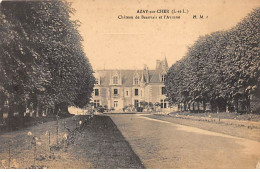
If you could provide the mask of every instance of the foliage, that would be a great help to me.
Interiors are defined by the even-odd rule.
[[[69,3],[59,0],[46,0],[44,1],[3,1],[0,5],[0,33],[1,37],[0,42],[0,70],[3,75],[0,78],[0,85],[2,93],[6,95],[10,105],[15,104],[21,105],[21,115],[24,111],[26,106],[32,104],[32,108],[40,113],[44,109],[48,108],[65,109],[70,105],[81,107],[85,106],[89,101],[93,87],[94,82],[93,71],[91,66],[83,51],[81,43],[82,39],[77,29],[79,26],[78,22],[70,20],[70,16],[73,11]]]
[[[227,31],[220,31],[201,37],[195,42],[193,46],[189,48],[187,54],[179,61],[172,65],[167,74],[165,83],[168,97],[171,103],[175,103],[184,104],[184,110],[196,101],[199,109],[199,103],[202,102],[205,110],[206,103],[210,103],[213,111],[225,111],[227,107],[238,111],[238,102],[240,101],[246,107],[247,111],[250,111],[250,97],[254,96],[259,98],[260,69],[259,46],[259,28],[260,8],[257,8],[234,27]]]

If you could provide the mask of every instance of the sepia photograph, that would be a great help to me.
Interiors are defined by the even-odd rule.
[[[243,169],[260,170],[260,0],[102,0],[0,0],[0,172],[9,169],[81,169]]]

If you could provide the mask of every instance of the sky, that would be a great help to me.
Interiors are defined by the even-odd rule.
[[[73,20],[79,20],[81,23],[79,30],[84,40],[83,43],[84,50],[94,70],[101,69],[142,69],[145,63],[151,69],[155,68],[156,59],[163,59],[166,57],[170,67],[175,62],[181,59],[187,52],[187,48],[193,44],[199,37],[217,31],[230,29],[235,25],[255,8],[260,6],[260,0],[127,0],[71,0],[72,6],[76,11],[72,17]],[[174,14],[174,16],[180,16],[180,19],[159,19],[159,16],[173,16],[172,11],[184,10],[189,13]],[[142,16],[156,16],[158,19],[135,19],[135,15]],[[155,13],[137,13],[137,10],[144,10],[155,11]],[[120,15],[124,17],[133,15],[133,19],[118,19]],[[158,13],[162,9],[169,10],[170,13]],[[198,19],[199,15],[203,15],[203,19]],[[195,14],[197,19],[192,19]]]

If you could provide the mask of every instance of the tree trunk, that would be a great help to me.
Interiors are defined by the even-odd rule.
[[[14,115],[14,105],[12,101],[10,101],[8,107],[8,118],[11,117],[15,116]]]
[[[221,108],[221,112],[226,112],[226,106],[227,104],[225,100]]]
[[[33,103],[32,108],[32,117],[36,117],[37,111],[37,107],[36,103]]]
[[[198,100],[197,104],[198,110],[198,114],[200,110],[200,102]]]
[[[211,112],[215,113],[216,111],[216,102],[214,101],[212,101],[210,102],[211,106]]]
[[[49,108],[47,108],[47,112],[48,116],[55,116],[55,115],[54,111],[55,113],[55,108],[51,107]]]
[[[56,105],[55,104],[54,115],[62,116],[67,115],[69,114],[68,109],[68,104],[64,102],[65,103],[61,103]]]
[[[49,116],[49,108],[47,108],[46,107],[45,112],[46,117]]]
[[[37,105],[36,110],[36,117],[39,117],[39,105]]]
[[[203,102],[203,110],[205,113],[206,109],[206,104],[204,100]]]
[[[59,106],[61,105],[58,104],[56,105],[55,105],[54,109],[53,116],[58,115],[58,114],[60,110]]]
[[[39,103],[38,108],[38,116],[41,117],[42,117],[43,111],[43,109],[41,105]]]
[[[3,118],[4,106],[2,105],[0,105],[0,123],[3,123]]]
[[[247,99],[247,113],[250,113],[251,112],[250,101],[250,96],[248,96]]]
[[[238,114],[239,109],[238,104],[238,99],[235,99],[235,110]]]
[[[24,117],[24,116],[26,109],[25,105],[21,104],[19,105],[18,106],[18,112],[20,117]]]

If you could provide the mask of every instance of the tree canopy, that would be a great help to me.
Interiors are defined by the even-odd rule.
[[[26,106],[30,106],[37,111],[41,111],[47,108],[65,108],[71,105],[82,107],[86,105],[90,99],[94,83],[93,70],[86,56],[83,51],[82,40],[78,30],[79,22],[71,20],[70,16],[74,13],[69,3],[61,0],[43,0],[41,1],[3,1],[0,5],[0,61],[0,70],[2,74],[0,78],[0,91],[5,100],[8,100],[10,106],[13,104],[20,105],[21,115],[24,111]]]
[[[225,111],[226,107],[238,109],[238,101],[241,101],[247,110],[250,111],[250,97],[254,96],[260,98],[259,92],[260,74],[259,41],[259,28],[260,8],[255,9],[239,23],[234,27],[226,31],[221,31],[200,37],[188,51],[186,55],[179,61],[172,65],[167,74],[165,83],[168,96],[172,103],[183,103],[186,110],[186,106],[193,102],[203,103],[205,108],[205,103],[210,103],[213,110],[221,110]]]

